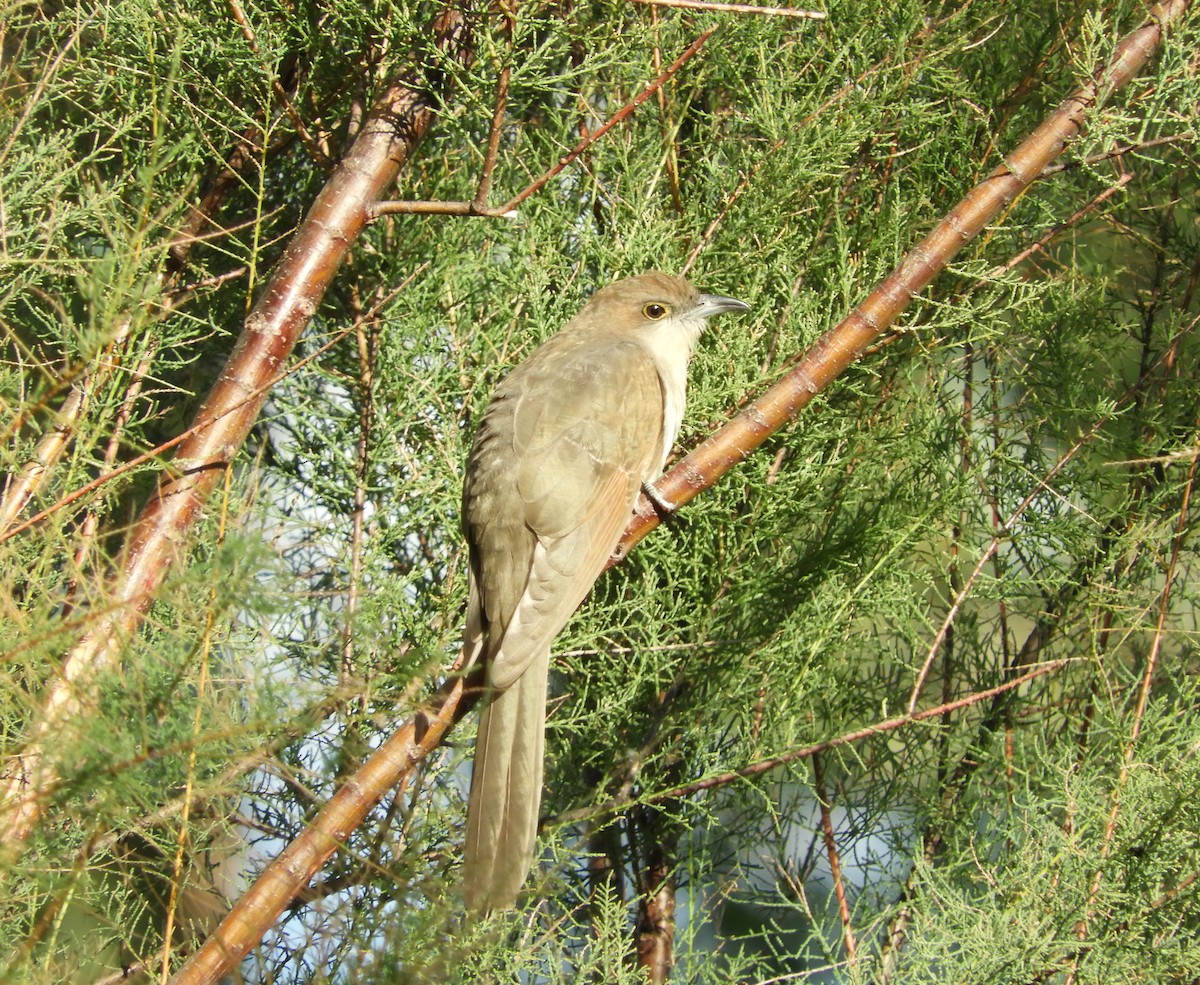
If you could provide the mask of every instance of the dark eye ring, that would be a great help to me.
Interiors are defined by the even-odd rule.
[[[652,320],[659,320],[665,317],[669,314],[670,310],[668,306],[658,303],[652,302],[645,305],[642,310],[643,315]]]

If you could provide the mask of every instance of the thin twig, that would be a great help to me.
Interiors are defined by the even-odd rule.
[[[123,442],[125,427],[132,416],[135,404],[145,379],[149,372],[157,349],[157,338],[152,338],[146,352],[135,368],[119,410],[111,426],[102,461],[102,470],[107,474],[113,470],[116,457]],[[77,545],[74,556],[74,571],[65,591],[63,615],[67,616],[71,613],[78,586],[78,576],[84,569],[89,551],[93,543],[100,524],[100,513],[94,506],[89,509],[79,532]]]
[[[342,649],[338,681],[344,689],[354,672],[355,617],[358,613],[362,589],[362,563],[366,494],[370,473],[374,418],[374,373],[377,345],[377,332],[374,320],[364,317],[360,310],[355,326],[359,372],[357,383],[359,414],[355,477],[353,496],[350,570],[342,632]],[[359,308],[360,302],[357,290],[352,290],[352,303]]]
[[[654,792],[638,798],[639,803],[659,803],[666,800],[682,798],[751,778],[814,755],[890,732],[986,701],[1023,686],[1031,681],[1056,671],[1074,662],[1072,658],[1063,658],[1033,666],[1023,674],[995,686],[913,714],[898,716],[852,730],[841,735],[753,762],[742,767],[710,776],[663,791]],[[632,799],[619,800],[614,798],[600,804],[560,814],[546,820],[544,826],[575,823],[628,806]]]
[[[472,201],[411,201],[397,200],[377,202],[368,209],[370,219],[391,214],[430,214],[481,217],[518,218],[517,206],[538,192],[552,179],[585,152],[588,148],[625,119],[675,75],[684,64],[693,57],[718,28],[714,25],[702,32],[677,59],[602,125],[585,136],[550,168],[507,202],[499,206],[487,206],[483,201],[489,188],[483,186],[487,180],[489,187],[491,174],[485,158],[484,174],[481,178],[480,189]],[[499,89],[493,120],[493,127],[489,137],[489,155],[493,140],[499,141],[498,121],[503,115],[505,89]],[[508,68],[504,69],[502,79],[506,85]]]
[[[482,171],[473,204],[480,209],[486,209],[490,192],[492,179],[498,156],[499,145],[505,116],[513,53],[513,40],[517,7],[517,0],[500,5],[504,16],[504,29],[507,51],[505,62],[498,76],[496,97]]]
[[[518,214],[515,209],[511,209],[505,206],[497,207],[480,206],[476,201],[464,201],[390,200],[376,203],[368,209],[369,220],[373,220],[383,215],[394,214],[430,214],[493,217],[515,219]]]
[[[989,280],[1012,269],[1035,253],[1043,250],[1056,236],[1075,225],[1088,214],[1130,182],[1134,176],[1132,172],[1125,172],[1114,184],[1098,194],[1064,221],[1057,223],[1028,247],[1012,257],[1002,265],[995,267],[975,284],[972,290],[981,286]]]
[[[681,216],[686,213],[680,188],[678,155],[675,140],[677,129],[673,124],[664,88],[659,88],[656,99],[659,111],[659,120],[664,146],[664,163],[672,204],[677,214]],[[659,41],[660,29],[658,10],[653,7],[650,12],[654,36],[654,42],[651,53],[653,71],[660,72],[662,68],[662,49]],[[682,270],[681,275],[687,275]]]
[[[184,866],[189,848],[189,821],[195,802],[196,768],[204,707],[209,680],[214,622],[218,608],[217,589],[215,584],[210,588],[209,602],[205,610],[205,621],[200,640],[199,677],[196,688],[196,699],[192,723],[192,743],[187,759],[187,771],[182,800],[183,804],[173,860],[162,949],[160,979],[165,982],[170,973],[175,921],[178,917],[179,895],[184,879]],[[221,546],[225,540],[233,472],[232,467],[227,466],[216,541]]]
[[[1076,160],[1068,161],[1047,167],[1042,174],[1043,178],[1064,171],[1077,169],[1085,165],[1092,165],[1154,147],[1175,144],[1189,138],[1186,134],[1174,134],[1135,143],[1120,144],[1106,151]],[[1193,107],[1193,114],[1197,111]]]
[[[227,0],[231,12],[252,53],[258,58],[263,65],[264,70],[270,72],[272,89],[293,126],[297,135],[316,164],[324,170],[330,170],[331,162],[308,129],[302,117],[292,100],[290,94],[264,60],[254,31],[239,0]]]
[[[831,804],[827,791],[821,754],[813,753],[812,758],[814,777],[814,790],[819,806],[822,832],[839,910],[839,915],[843,930],[843,939],[848,963],[853,964],[857,959],[857,946],[840,863],[840,859],[831,812]]]
[[[740,197],[748,188],[762,166],[772,155],[778,145],[772,145],[767,154],[758,160],[728,195],[719,213],[711,220],[690,252],[681,269],[681,274],[686,276],[700,255],[711,241],[716,231],[726,218]]]
[[[222,418],[236,412],[262,396],[274,386],[324,354],[357,330],[357,325],[352,325],[338,333],[316,350],[258,387],[248,392],[242,400],[223,409],[221,414],[194,423],[178,435],[81,486],[42,511],[15,527],[0,533],[0,544],[21,533],[105,484],[136,468],[158,459],[165,453]],[[426,261],[399,285],[388,294],[386,300],[395,296],[428,268],[430,262]]]
[[[703,31],[658,77],[645,85],[641,91],[597,129],[589,133],[555,164],[500,208],[504,212],[514,210],[519,204],[538,192],[552,179],[584,153],[593,144],[630,115],[643,103],[652,96],[668,81],[699,51],[718,29],[716,24]]]
[[[705,11],[750,14],[818,20],[826,20],[827,13],[820,11],[737,3],[717,2],[713,0],[631,0],[644,5],[679,8]]]
[[[117,326],[112,338],[95,364],[77,372],[63,403],[55,415],[52,427],[36,444],[33,454],[7,484],[0,506],[0,533],[10,533],[13,523],[40,487],[45,477],[58,461],[75,435],[78,423],[87,409],[92,395],[106,385],[112,374],[120,364],[121,355],[130,338],[133,320],[131,313],[126,313]]]

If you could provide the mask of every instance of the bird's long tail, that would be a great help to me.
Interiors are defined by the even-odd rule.
[[[475,750],[469,799],[463,877],[467,908],[482,913],[512,906],[532,864],[538,823],[543,767],[545,713],[549,649],[537,656],[514,683],[495,697],[482,713]]]

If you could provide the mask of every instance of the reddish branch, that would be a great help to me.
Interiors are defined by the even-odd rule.
[[[655,484],[656,499],[678,507],[692,500],[745,458],[807,406],[814,396],[861,355],[864,349],[888,329],[913,298],[941,273],[955,255],[1037,178],[1080,132],[1087,114],[1103,97],[1127,83],[1160,46],[1166,26],[1181,16],[1188,6],[1186,0],[1169,0],[1152,8],[1149,21],[1120,41],[1107,65],[1089,82],[1075,92],[982,182],[973,188],[864,301],[799,360],[787,374],[674,467]],[[644,494],[615,556],[621,558],[659,523],[664,511]]]
[[[122,640],[134,631],[169,571],[186,551],[187,538],[215,484],[236,455],[265,401],[267,386],[276,379],[305,325],[309,322],[351,246],[368,221],[370,205],[379,200],[432,122],[434,99],[429,90],[441,87],[441,74],[431,69],[399,78],[382,93],[354,143],[317,198],[248,318],[226,365],[179,448],[170,470],[140,517],[110,584],[111,608],[99,616],[64,661],[59,679],[50,687],[40,719],[30,727],[30,740],[0,788],[3,841],[11,856],[18,851],[40,815],[47,790],[56,783],[56,768],[46,755],[45,743],[90,703],[95,677],[114,665]],[[457,12],[447,11],[437,17],[433,30],[445,58],[463,58],[467,49],[464,20]]]
[[[715,25],[704,31],[661,73],[599,127],[586,135],[567,153],[541,175],[503,205],[494,207],[486,206],[483,201],[489,188],[484,181],[490,181],[490,173],[485,163],[484,176],[474,201],[467,202],[415,201],[395,201],[376,203],[374,213],[378,215],[397,213],[444,214],[503,217],[514,217],[517,206],[543,189],[547,183],[577,159],[614,127],[622,122],[672,78],[703,46],[718,29]],[[506,92],[507,76],[502,74],[497,100],[497,113],[501,111]],[[498,132],[494,124],[489,138],[488,161],[493,161],[491,149],[492,143],[498,140]]]
[[[441,744],[448,731],[468,710],[482,683],[477,674],[475,679],[454,678],[439,690],[437,712],[420,713],[395,732],[353,775],[325,805],[311,824],[265,869],[204,944],[171,980],[169,985],[215,985],[257,944],[289,902],[305,888],[330,856],[341,847],[374,806],[397,783],[406,784],[415,766]]]
[[[836,748],[909,726],[914,723],[928,720],[990,700],[1018,688],[1031,681],[1056,671],[1068,665],[1069,660],[1061,659],[1040,664],[1020,675],[988,689],[970,694],[911,715],[902,715],[856,729],[839,736],[754,762],[740,768],[711,776],[642,798],[643,802],[650,803],[690,796],[700,792],[728,785],[742,779],[747,779]],[[573,819],[563,815],[563,820]]]
[[[675,934],[676,885],[672,855],[663,844],[655,842],[651,847],[647,864],[642,876],[645,883],[645,893],[639,901],[636,950],[638,965],[645,971],[648,981],[654,985],[667,982],[674,965],[673,945]]]
[[[821,827],[843,931],[843,941],[848,961],[852,964],[856,961],[857,947],[846,890],[841,868],[840,858],[832,816],[832,804],[829,798],[825,778],[821,753],[813,753],[812,760],[814,779],[814,792],[818,800],[821,820]]]

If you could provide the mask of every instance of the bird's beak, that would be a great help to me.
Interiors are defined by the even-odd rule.
[[[732,297],[708,294],[701,294],[698,299],[694,313],[700,317],[707,318],[725,312],[750,310],[750,305]]]

